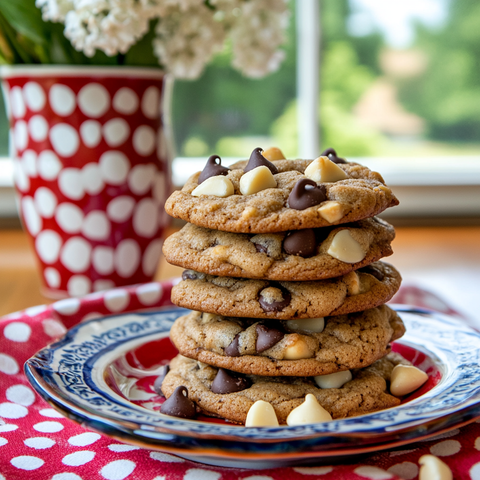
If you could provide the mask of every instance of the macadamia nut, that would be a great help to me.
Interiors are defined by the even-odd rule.
[[[320,375],[314,377],[315,382],[319,387],[323,389],[336,388],[341,388],[343,385],[352,380],[352,376],[351,371],[347,370],[345,371],[341,371],[326,375]]]
[[[341,219],[344,215],[344,211],[343,206],[339,203],[335,201],[328,201],[323,203],[321,207],[317,209],[320,215],[320,216],[330,223],[333,223]]]
[[[274,188],[278,185],[272,173],[268,167],[264,166],[260,166],[249,171],[242,176],[240,180],[240,190],[243,195],[249,195],[254,194],[266,189],[270,188]]]
[[[275,147],[271,147],[266,150],[264,150],[262,154],[267,160],[272,161],[277,160],[281,160],[286,158],[283,153],[279,148]]]
[[[424,372],[416,367],[409,365],[396,365],[393,370],[391,375],[390,392],[395,396],[401,396],[409,394],[417,389],[427,381],[428,375]]]
[[[214,176],[207,179],[194,189],[191,194],[193,196],[211,195],[223,198],[233,195],[234,191],[234,188],[232,183],[229,179],[222,175]]]
[[[359,242],[355,240],[347,229],[344,229],[337,233],[333,239],[331,244],[327,252],[328,254],[337,259],[346,263],[356,263],[362,261],[365,257],[366,254]]]
[[[318,183],[335,182],[342,180],[347,179],[348,175],[340,167],[325,156],[320,156],[311,163],[308,166],[305,170],[305,176],[310,179]]]
[[[299,338],[291,345],[286,346],[283,359],[288,360],[297,360],[301,359],[310,358],[313,356],[313,352],[308,346],[303,339]]]
[[[325,325],[325,321],[323,317],[318,318],[302,319],[294,320],[290,320],[285,323],[288,329],[298,333],[321,333],[324,329]]]

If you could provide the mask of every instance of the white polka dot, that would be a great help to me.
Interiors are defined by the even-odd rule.
[[[115,288],[115,284],[112,280],[100,279],[101,280],[96,280],[93,284],[93,290],[96,292],[108,290]]]
[[[34,430],[44,433],[55,433],[60,431],[64,429],[64,427],[61,423],[53,421],[44,421],[33,425]]]
[[[104,240],[108,238],[110,234],[111,228],[110,222],[107,218],[106,214],[102,211],[97,210],[89,212],[85,217],[82,227],[82,231],[83,235],[90,239],[95,240]]]
[[[109,291],[105,294],[104,299],[105,304],[108,309],[113,312],[117,312],[121,311],[125,309],[129,302],[130,298],[128,291],[123,289],[118,289]]]
[[[60,255],[60,259],[63,265],[74,273],[80,273],[85,271],[90,266],[91,246],[85,239],[78,237],[72,237],[65,242]]]
[[[131,197],[125,196],[121,196],[114,199],[108,203],[107,208],[107,215],[112,221],[119,222],[125,222],[132,215],[133,209],[135,205],[135,200]]]
[[[372,480],[384,480],[392,478],[391,474],[379,468],[371,466],[362,466],[357,468],[353,471],[358,475]]]
[[[45,409],[43,409],[39,411],[40,415],[50,418],[65,418],[60,413],[53,409],[49,408]]]
[[[90,148],[94,148],[100,143],[101,139],[101,125],[98,121],[92,120],[87,120],[81,124],[80,129],[80,135],[84,144]]]
[[[123,87],[118,90],[114,95],[112,104],[114,109],[120,113],[127,114],[131,114],[135,112],[138,108],[139,102],[137,94],[129,88]]]
[[[100,474],[107,480],[122,480],[124,479],[133,472],[136,466],[134,462],[127,460],[117,460],[111,462],[106,465],[100,470]]]
[[[52,478],[51,480],[83,480],[81,477],[73,473],[69,472],[62,472],[64,473],[55,474]]]
[[[26,110],[25,104],[23,99],[21,87],[15,86],[10,90],[11,110],[12,113],[15,118],[21,118],[25,116]]]
[[[45,93],[43,89],[38,83],[34,82],[27,82],[23,88],[23,92],[26,103],[28,107],[31,111],[37,112],[41,110],[45,106],[46,98]]]
[[[59,337],[65,333],[66,333],[66,329],[65,326],[58,321],[51,319],[46,319],[42,321],[43,332],[44,330],[45,334],[53,338]]]
[[[54,193],[49,189],[45,187],[39,187],[34,194],[34,198],[36,209],[44,218],[51,218],[54,214],[57,203],[57,199]]]
[[[36,210],[34,200],[30,196],[26,196],[21,200],[23,217],[28,230],[32,236],[36,236],[40,231],[42,227],[43,223],[41,218]]]
[[[95,456],[95,452],[91,451],[81,451],[66,455],[62,460],[62,463],[69,466],[78,466],[83,465],[91,461]]]
[[[35,437],[24,440],[24,444],[27,446],[31,448],[42,450],[43,449],[51,448],[56,442],[53,440],[49,438],[45,437]]]
[[[140,447],[130,445],[122,444],[112,444],[108,446],[109,450],[113,451],[114,452],[124,452],[136,450],[140,449]]]
[[[46,306],[44,305],[40,305],[38,306],[30,307],[26,309],[25,308],[24,314],[32,318],[40,314],[42,314],[45,312],[46,308]]]
[[[294,471],[304,475],[324,475],[329,473],[333,471],[333,467],[332,467],[326,466],[328,467],[301,467],[293,468]]]
[[[155,174],[156,168],[154,164],[150,164],[146,165],[138,165],[132,168],[128,176],[128,183],[130,190],[134,193],[138,195],[143,195],[149,191],[155,178]]]
[[[10,463],[17,468],[20,469],[29,471],[38,469],[45,463],[42,459],[32,456],[18,456],[11,459]]]
[[[30,136],[34,141],[39,142],[43,141],[46,139],[48,132],[48,124],[46,120],[43,116],[39,115],[33,115],[28,122],[28,129]]]
[[[149,283],[142,285],[136,289],[136,293],[139,300],[143,305],[152,305],[159,301],[162,295],[163,291],[161,284],[157,283]]]
[[[123,278],[127,278],[133,275],[140,263],[141,253],[140,248],[135,240],[129,239],[121,241],[117,247],[115,253],[115,264],[117,273]]]
[[[452,437],[457,435],[460,433],[460,429],[457,428],[441,434],[435,436],[428,439],[429,442],[437,441],[443,439]]]
[[[141,107],[143,114],[147,117],[153,119],[158,117],[160,113],[160,94],[159,89],[153,86],[149,86],[151,87],[147,88],[142,98]]]
[[[411,480],[417,477],[418,473],[419,473],[419,469],[417,465],[411,462],[405,462],[394,465],[388,469],[388,472],[400,477],[405,480]]]
[[[11,375],[17,374],[19,372],[19,368],[18,364],[14,358],[6,354],[0,353],[0,372]]]
[[[78,103],[81,110],[86,116],[97,118],[106,113],[110,105],[110,97],[108,92],[105,87],[97,83],[90,83],[81,89],[78,95]]]
[[[430,454],[437,456],[446,456],[453,455],[459,452],[461,448],[460,442],[456,440],[446,440],[434,445],[430,449]]]
[[[37,177],[38,174],[37,169],[36,161],[37,159],[37,155],[35,151],[29,149],[24,151],[22,158],[23,167],[26,174],[31,177]]]
[[[99,163],[103,181],[108,184],[115,185],[120,185],[125,182],[130,168],[130,163],[127,157],[122,152],[116,151],[106,151],[100,158]]]
[[[273,478],[269,476],[259,475],[252,475],[254,476],[250,476],[242,478],[242,480],[274,480]]]
[[[20,120],[15,123],[14,130],[14,137],[15,145],[18,151],[22,151],[27,147],[28,141],[28,133],[27,124],[24,120]]]
[[[40,177],[47,181],[51,181],[56,179],[58,175],[62,168],[62,164],[54,152],[49,150],[45,150],[40,153],[38,157],[38,170]]]
[[[77,206],[73,204],[69,203],[61,203],[58,207],[55,213],[55,219],[57,223],[64,232],[69,233],[78,233],[81,229],[83,221],[83,211]]]
[[[63,315],[69,316],[73,315],[79,311],[81,304],[80,300],[76,299],[65,299],[56,302],[52,305],[55,311]]]
[[[18,429],[18,426],[13,424],[2,424],[4,425],[0,425],[0,432],[7,432],[14,431]]]
[[[222,475],[220,473],[208,470],[200,469],[188,469],[184,476],[182,480],[219,480]]]
[[[182,463],[186,461],[184,460],[175,456],[159,452],[150,452],[150,458],[163,462],[176,463]]]
[[[49,134],[50,140],[56,153],[64,157],[71,157],[77,152],[79,145],[79,137],[77,131],[70,124],[60,123],[51,127]]]
[[[149,198],[144,198],[136,205],[133,216],[133,227],[136,233],[140,236],[151,238],[156,234],[158,227],[158,208],[155,202]]]
[[[61,237],[55,231],[49,230],[45,230],[40,232],[35,241],[35,248],[40,258],[43,262],[47,264],[51,264],[57,261],[62,243]]]
[[[127,140],[130,133],[130,128],[128,124],[124,119],[120,118],[115,118],[106,122],[103,127],[103,135],[107,144],[111,147],[116,147],[123,144]]]
[[[3,446],[8,443],[8,440],[2,437],[0,437],[0,446]]]
[[[64,168],[60,173],[58,180],[58,185],[60,190],[65,197],[75,200],[81,199],[85,194],[80,170],[76,168]]]
[[[161,240],[158,239],[151,242],[146,249],[142,261],[142,268],[145,275],[149,276],[153,276],[156,271],[158,264],[161,252],[162,244]]]
[[[31,327],[27,324],[23,322],[11,322],[5,327],[4,332],[4,336],[8,339],[12,341],[19,342],[26,342],[29,340],[31,333]]]
[[[471,468],[469,472],[470,474],[471,480],[480,480],[480,462],[475,464],[471,467]]]
[[[83,187],[86,192],[91,195],[97,195],[102,191],[104,187],[104,183],[102,179],[100,168],[98,164],[92,162],[84,166],[81,171]]]
[[[11,419],[17,419],[22,418],[28,415],[28,409],[21,405],[17,404],[6,402],[0,404],[0,417]]]
[[[101,438],[101,435],[91,432],[84,432],[86,433],[79,434],[69,438],[67,442],[74,446],[79,446],[81,447],[93,444],[94,443]]]
[[[133,146],[135,150],[139,155],[143,156],[147,156],[152,154],[155,149],[156,137],[155,131],[151,127],[146,125],[142,125],[137,128],[134,133],[132,138]]]
[[[29,190],[30,186],[30,181],[25,171],[23,164],[17,159],[14,163],[14,178],[15,184],[20,191],[25,192]]]
[[[102,246],[98,246],[93,249],[92,258],[92,263],[94,267],[97,272],[103,275],[107,275],[111,274],[114,270],[114,252],[113,248],[109,247]]]
[[[50,88],[49,95],[49,102],[52,109],[56,114],[63,117],[68,116],[72,114],[74,110],[76,105],[75,96],[74,92],[67,86],[62,84],[55,84]]]
[[[87,277],[83,275],[74,275],[67,281],[67,290],[70,296],[82,296],[87,294],[91,292],[91,280]]]

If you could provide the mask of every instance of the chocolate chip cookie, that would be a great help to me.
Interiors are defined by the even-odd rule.
[[[161,390],[168,399],[177,387],[184,386],[188,391],[188,396],[202,412],[208,415],[223,418],[235,423],[244,424],[249,410],[255,401],[263,400],[272,404],[280,424],[285,424],[288,414],[303,402],[307,394],[313,394],[321,406],[329,412],[334,419],[360,415],[400,405],[400,400],[387,392],[387,384],[394,366],[400,363],[408,363],[396,354],[390,354],[365,369],[352,371],[352,379],[339,388],[320,389],[315,382],[315,377],[266,377],[250,375],[240,376],[179,355],[172,360],[169,372],[163,381]],[[219,391],[225,393],[214,393]]]
[[[340,315],[372,308],[385,303],[395,294],[401,284],[401,275],[390,265],[383,262],[375,262],[368,266],[339,277],[324,280],[301,282],[272,281],[213,276],[189,270],[184,271],[183,280],[172,289],[172,302],[179,306],[194,310],[227,316],[280,319],[285,320],[320,317],[331,315]]]
[[[334,164],[326,157],[319,157],[339,170],[332,176],[322,176],[317,174],[324,164],[315,169],[317,160],[275,160],[267,165],[250,161],[237,162],[227,170],[214,162],[217,167],[211,176],[199,172],[191,176],[181,191],[174,192],[165,203],[165,210],[172,216],[206,228],[239,233],[268,233],[322,227],[356,221],[376,215],[389,207],[397,205],[398,201],[379,173],[371,171],[366,167],[352,162]]]
[[[193,312],[176,320],[171,330],[171,339],[181,354],[208,364],[242,373],[266,376],[307,376],[324,375],[344,370],[366,367],[387,354],[390,350],[389,343],[403,336],[405,328],[399,316],[389,307],[383,305],[376,308],[346,315],[314,319],[286,321],[260,321],[253,319],[226,317],[198,312]]]
[[[163,252],[169,263],[200,272],[221,276],[298,281],[317,280],[341,276],[369,264],[393,253],[390,244],[395,236],[394,228],[386,222],[376,218],[370,218],[352,224],[316,229],[308,229],[279,233],[259,234],[255,235],[231,233],[208,229],[191,224],[185,225],[182,229],[165,240]]]

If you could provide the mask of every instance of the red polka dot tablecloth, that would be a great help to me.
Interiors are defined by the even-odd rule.
[[[65,333],[66,329],[84,320],[103,315],[169,305],[172,281],[119,288],[81,298],[72,298],[56,302],[49,306],[38,306],[0,318],[0,468],[0,480],[27,478],[33,480],[124,480],[307,480],[311,479],[334,480],[396,479],[411,480],[418,478],[419,470],[418,459],[425,454],[435,454],[451,468],[454,479],[480,480],[480,425],[476,423],[446,433],[423,442],[415,443],[390,451],[381,452],[352,460],[351,464],[280,468],[257,471],[214,467],[188,461],[160,452],[120,443],[113,439],[88,430],[59,414],[37,395],[27,381],[22,368],[25,361],[43,347]],[[431,293],[412,286],[403,287],[394,299],[398,303],[410,303],[458,316],[448,305]]]

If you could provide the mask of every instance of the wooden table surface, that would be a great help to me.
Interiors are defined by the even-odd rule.
[[[405,283],[414,283],[442,295],[452,306],[480,324],[480,227],[430,227],[426,228],[410,227],[397,228],[397,236],[393,245],[395,253],[386,260],[393,264],[402,274]],[[53,301],[40,294],[40,279],[33,254],[27,236],[20,230],[0,230],[0,316],[22,309]],[[167,264],[162,256],[155,279],[161,280],[180,275],[182,269]]]

